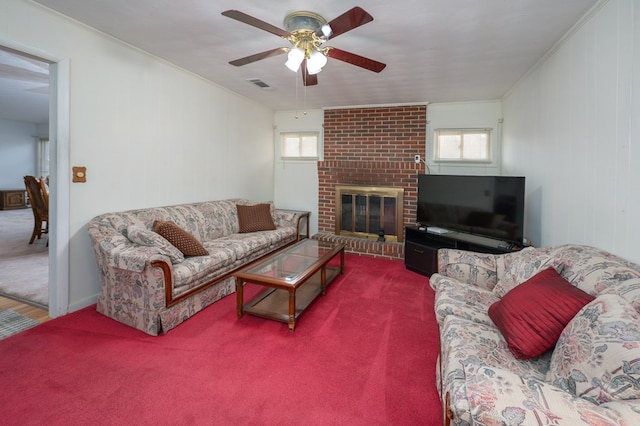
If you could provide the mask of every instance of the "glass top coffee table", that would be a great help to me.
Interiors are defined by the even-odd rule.
[[[344,271],[344,244],[326,242],[309,239],[304,239],[284,249],[268,255],[254,263],[234,273],[236,278],[237,314],[239,319],[246,313],[282,322],[287,323],[290,331],[294,331],[296,320],[319,295],[324,295],[328,284]],[[244,301],[244,286],[247,282],[268,287],[245,305]],[[339,267],[327,265],[337,254],[341,255]]]

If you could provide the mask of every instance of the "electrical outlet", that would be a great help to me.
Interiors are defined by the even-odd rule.
[[[415,155],[414,159],[415,163],[419,164],[421,160],[421,156],[419,155]]]

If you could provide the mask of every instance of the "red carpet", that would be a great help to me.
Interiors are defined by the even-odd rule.
[[[51,321],[0,341],[0,381],[2,388],[0,411],[3,424],[154,424],[187,424],[428,425],[440,423],[441,411],[435,384],[435,366],[439,343],[433,308],[434,295],[426,277],[406,270],[402,262],[347,255],[345,272],[300,318],[292,334],[285,324],[247,315],[238,321],[235,312],[235,295],[221,300],[163,336],[152,337],[100,315],[91,307]]]

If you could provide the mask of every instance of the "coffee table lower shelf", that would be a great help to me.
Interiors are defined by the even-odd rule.
[[[289,302],[292,294],[295,299],[295,307],[294,324],[300,316],[319,295],[323,294],[323,290],[321,282],[321,271],[318,271],[295,291],[291,292],[287,290],[275,288],[269,288],[261,292],[249,302],[243,305],[242,311],[253,315],[290,324],[290,328],[293,332],[293,326],[290,321],[289,310]],[[325,289],[341,272],[341,268],[328,266],[326,268],[326,280]]]

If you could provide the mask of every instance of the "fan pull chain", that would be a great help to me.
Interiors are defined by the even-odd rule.
[[[296,106],[295,119],[297,119],[299,118],[298,113],[299,106],[298,101],[298,78],[297,73],[298,75],[297,71],[294,76],[295,80],[295,102]]]
[[[306,79],[308,75],[307,73],[304,73],[305,78],[303,90],[303,115],[307,116],[307,84]]]
[[[305,67],[302,67],[298,70],[303,74],[301,74],[303,82],[303,115],[307,116],[307,79],[308,75]],[[299,119],[299,104],[298,85],[299,79],[297,76],[297,71],[295,75],[296,80],[295,84],[295,88],[296,108],[295,119]]]

